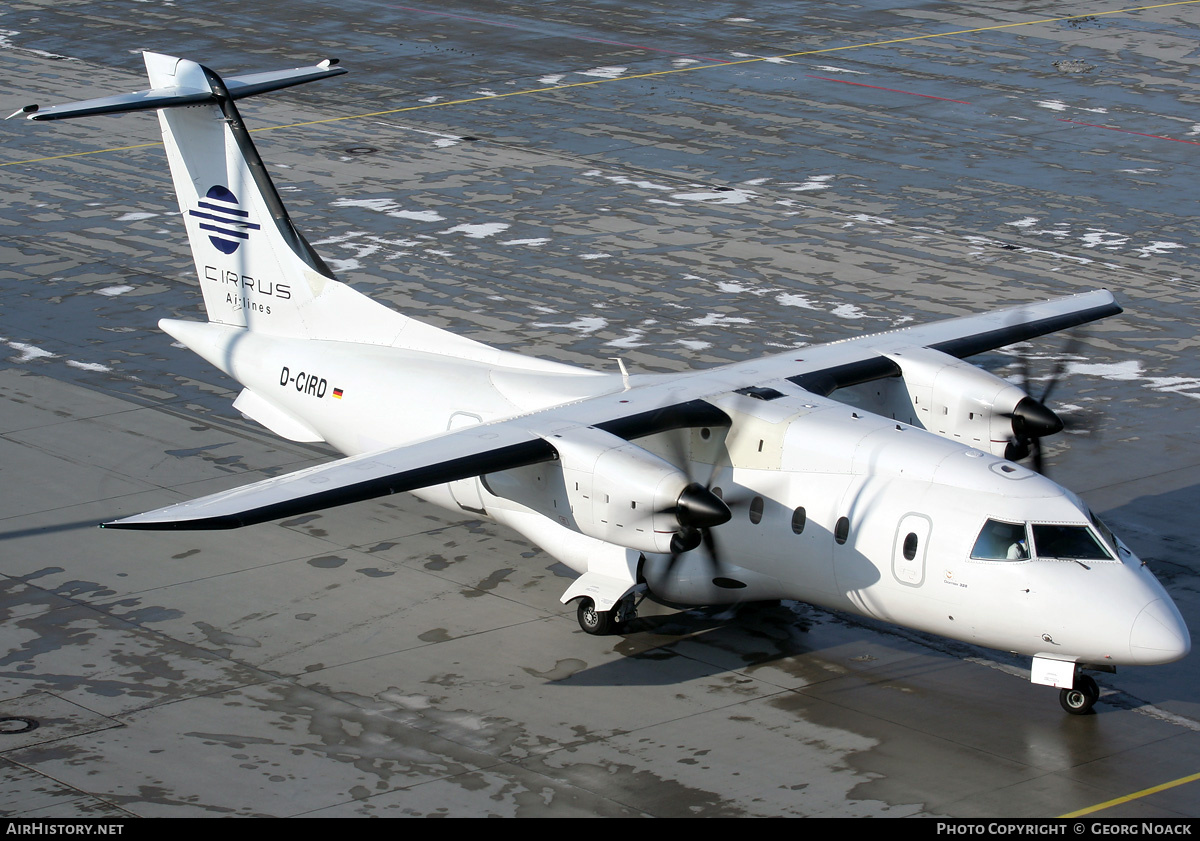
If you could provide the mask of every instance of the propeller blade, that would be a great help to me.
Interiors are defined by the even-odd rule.
[[[1046,405],[1051,394],[1057,386],[1068,364],[1068,357],[1074,356],[1080,342],[1079,335],[1072,335],[1059,355],[1046,386],[1042,393],[1039,402]]]

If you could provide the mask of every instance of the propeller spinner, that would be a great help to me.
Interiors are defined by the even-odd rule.
[[[682,528],[671,540],[671,552],[673,557],[696,548],[701,544],[704,530],[726,523],[733,517],[727,504],[718,496],[709,489],[697,482],[692,482],[681,493],[677,501],[674,511]]]

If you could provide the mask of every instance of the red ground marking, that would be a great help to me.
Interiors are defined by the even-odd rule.
[[[909,95],[962,104],[971,104],[971,103],[959,100],[946,98],[925,94],[883,87],[834,78],[824,77],[806,74],[806,77],[820,80],[865,87],[873,89]]]
[[[1059,121],[1081,126],[1099,128],[1124,133],[1155,139],[1159,139],[1195,145],[1200,145],[1200,142],[1144,133],[1108,126],[1087,123],[1061,118],[1057,118]]]

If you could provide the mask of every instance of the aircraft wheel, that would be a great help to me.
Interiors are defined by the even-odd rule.
[[[614,625],[610,611],[597,611],[593,600],[589,598],[581,598],[579,602],[577,613],[578,622],[582,630],[591,635],[605,635],[611,632]]]
[[[1067,713],[1074,715],[1085,715],[1093,712],[1093,707],[1099,696],[1099,689],[1094,679],[1087,675],[1082,675],[1076,678],[1075,687],[1070,689],[1061,689],[1060,694],[1060,704]]]

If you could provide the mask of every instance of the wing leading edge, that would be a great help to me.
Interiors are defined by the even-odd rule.
[[[821,346],[820,352],[807,354],[815,362],[802,373],[784,376],[787,380],[811,392],[825,396],[838,389],[901,375],[900,366],[882,354],[917,347],[928,348],[960,359],[1078,326],[1124,312],[1107,290],[1097,291],[976,315],[968,316],[866,336]],[[841,360],[826,360],[826,353],[841,356]]]

